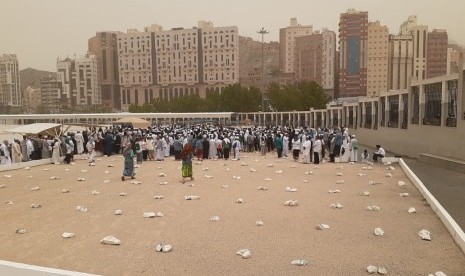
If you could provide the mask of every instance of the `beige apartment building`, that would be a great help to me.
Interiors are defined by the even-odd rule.
[[[41,91],[39,87],[31,86],[27,86],[25,90],[24,88],[22,99],[23,97],[23,110],[27,113],[32,114],[30,113],[35,113],[38,106],[41,105]]]
[[[413,78],[419,81],[425,79],[427,70],[426,68],[427,64],[428,28],[428,26],[424,25],[419,25],[417,26],[413,26],[410,30],[413,37],[414,55],[413,74]]]
[[[68,108],[73,108],[78,106],[99,105],[101,104],[101,92],[99,82],[98,60],[95,55],[86,55],[83,57],[74,59],[66,58],[67,59],[57,61],[57,72],[58,80],[61,84],[63,89],[60,98],[60,102],[66,102]]]
[[[455,48],[449,47],[447,53],[447,65],[446,74],[449,75],[455,73],[456,73],[459,71],[459,67],[460,55],[462,51],[461,49],[457,47]]]
[[[22,101],[20,87],[20,78],[18,60],[16,54],[0,55],[0,106],[21,106]]]
[[[199,21],[197,28],[186,29],[182,28],[174,28],[165,31],[160,25],[154,24],[140,32],[136,30],[128,30],[128,33],[117,34],[119,59],[118,63],[121,89],[121,103],[123,109],[127,109],[131,103],[138,105],[148,103],[154,99],[169,100],[182,96],[195,94],[205,98],[206,91],[215,91],[219,93],[228,85],[239,81],[239,51],[238,28],[234,26],[228,27],[214,27],[212,22]]]
[[[73,73],[75,69],[75,60],[68,58],[61,60],[58,57],[57,62],[57,81],[60,82],[61,90],[59,95],[57,101],[61,103],[61,108],[67,108],[71,107],[71,98],[72,90],[76,85],[72,77]]]
[[[296,81],[313,81],[321,85],[322,83],[322,76],[323,36],[319,31],[315,31],[312,35],[308,35],[295,38],[294,61],[294,70],[293,68],[294,76]]]
[[[388,87],[388,57],[389,35],[389,31],[387,26],[381,25],[379,21],[368,23],[368,35],[367,58],[367,96],[374,97],[379,96],[381,92],[386,92]]]
[[[152,32],[140,32],[135,29],[130,29],[125,33],[121,33],[117,34],[118,52],[118,63],[120,83],[122,87],[128,87],[136,85],[145,86],[150,86],[153,82],[153,70],[152,70],[154,50],[152,40]]]
[[[296,18],[290,18],[290,26],[280,29],[280,51],[279,64],[281,73],[286,74],[294,73],[295,50],[297,37],[306,36],[313,34],[313,25],[299,25]]]
[[[329,91],[329,92],[334,99],[334,93],[336,74],[336,51],[337,47],[336,34],[334,31],[326,30],[328,29],[323,29],[322,34],[323,41],[322,50],[322,81],[321,85],[325,91]]]
[[[209,86],[226,86],[238,82],[239,78],[239,50],[238,27],[218,27],[214,28],[211,24],[207,24],[202,20],[199,24],[199,28],[201,32],[202,45],[203,67],[200,73],[204,75],[202,80]]]
[[[41,98],[41,103],[45,110],[49,111],[53,113],[58,113],[62,105],[67,105],[67,101],[61,102],[62,88],[62,82],[57,81],[57,79],[52,77],[42,78],[40,82]]]
[[[389,65],[388,86],[388,90],[400,90],[407,89],[409,86],[410,80],[413,74],[413,62],[414,58],[413,47],[413,35],[404,35],[400,34],[398,35],[390,35],[389,40]]]
[[[413,15],[408,17],[406,21],[402,23],[399,29],[399,35],[406,36],[412,36],[413,48],[413,72],[412,78],[415,80],[421,80],[426,78],[427,58],[428,31],[428,26],[424,25],[418,25],[417,20],[417,16]]]
[[[154,90],[153,86],[156,71],[154,63],[154,34],[150,29],[158,27],[154,25],[150,27],[147,27],[145,31],[141,32],[135,29],[130,29],[125,33],[117,33],[118,63],[121,93],[120,104],[124,111],[130,103],[136,104],[149,102],[150,94],[153,98]]]
[[[294,77],[296,81],[314,81],[321,85],[329,97],[334,98],[334,92],[336,52],[336,33],[325,29],[322,31],[316,31],[312,34],[295,38],[294,61]]]

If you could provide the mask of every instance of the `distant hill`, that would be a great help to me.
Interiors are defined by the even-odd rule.
[[[21,91],[23,91],[27,86],[31,85],[39,87],[40,85],[40,79],[44,77],[48,77],[53,76],[51,77],[56,77],[56,73],[55,72],[51,72],[33,69],[34,68],[28,68],[20,71],[21,87]]]

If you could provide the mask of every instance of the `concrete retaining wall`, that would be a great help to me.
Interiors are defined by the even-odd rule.
[[[349,128],[350,134],[355,134],[360,144],[369,145],[374,148],[378,143],[387,151],[393,152],[397,155],[418,158],[420,153],[425,153],[454,158],[460,160],[465,160],[465,143],[463,143],[465,136],[465,124],[458,122],[458,128],[445,127],[427,126],[409,125],[409,129],[405,129],[381,127],[376,130],[358,127],[357,129]]]

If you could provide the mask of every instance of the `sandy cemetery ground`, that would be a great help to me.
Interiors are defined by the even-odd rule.
[[[93,167],[84,160],[76,160],[74,165],[48,165],[0,173],[0,184],[0,259],[104,275],[368,275],[368,265],[387,268],[387,275],[422,275],[442,271],[448,275],[465,275],[465,257],[442,224],[397,164],[393,165],[395,170],[386,170],[387,166],[375,163],[372,170],[364,170],[365,164],[338,164],[304,165],[288,159],[278,160],[275,155],[267,155],[265,159],[255,153],[238,161],[207,161],[193,165],[195,179],[192,186],[180,183],[180,164],[171,158],[162,163],[146,162],[136,169],[138,184],[120,180],[123,163],[121,156],[101,157]],[[99,244],[100,240],[111,235],[122,241],[119,246]],[[173,251],[165,253],[155,251],[159,241],[173,246]],[[424,241],[417,235],[421,229],[430,230],[432,241]],[[242,249],[250,249],[251,257],[247,260],[235,253]],[[163,217],[143,218],[145,212],[161,212]],[[298,207],[283,206],[287,200],[298,200]],[[307,260],[307,266],[291,265],[293,260]],[[60,236],[65,232],[76,233],[73,238],[65,239]],[[375,227],[384,230],[384,236],[374,236]],[[318,224],[328,224],[330,229],[316,230]],[[366,206],[380,206],[380,211],[369,211]],[[188,195],[199,196],[198,200],[185,200]],[[330,204],[342,204],[342,209],[332,209]],[[406,212],[411,207],[416,207],[416,214]],[[87,208],[87,212],[77,211],[76,206]],[[18,229],[27,230],[24,234],[14,233]],[[114,215],[117,209],[122,210],[122,215]],[[295,188],[295,192],[286,191],[286,187]],[[40,204],[42,208],[30,208],[34,204]],[[409,197],[401,197],[399,193],[408,193]],[[263,221],[263,226],[257,226],[256,221]],[[370,185],[371,180],[382,184]],[[397,181],[406,182],[401,188]],[[258,186],[264,186],[266,190],[258,190]],[[217,215],[220,221],[211,221]],[[341,193],[328,193],[338,189]],[[367,190],[370,196],[362,195]],[[241,198],[244,203],[235,203]]]

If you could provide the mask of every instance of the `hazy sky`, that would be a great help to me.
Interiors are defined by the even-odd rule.
[[[446,28],[450,38],[461,44],[465,44],[464,16],[465,0],[310,0],[154,0],[0,0],[0,54],[13,53],[18,55],[20,69],[31,67],[37,69],[56,71],[56,57],[62,57],[85,54],[87,50],[87,40],[99,31],[125,31],[130,28],[140,29],[153,23],[161,24],[166,30],[175,27],[190,28],[197,25],[197,21],[202,20],[212,21],[215,26],[238,26],[240,35],[244,35],[259,39],[257,32],[262,26],[271,32],[265,39],[279,41],[279,29],[288,26],[290,17],[297,17],[299,23],[306,25],[312,24],[316,30],[326,27],[337,32],[340,13],[350,8],[369,12],[369,21],[378,21],[389,27],[390,33],[398,33],[399,26],[410,15],[416,14],[420,24],[428,25],[430,29],[435,28]]]

